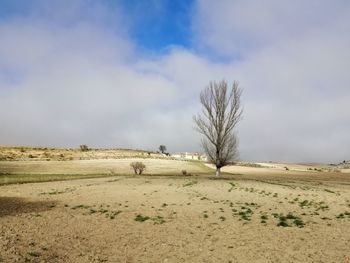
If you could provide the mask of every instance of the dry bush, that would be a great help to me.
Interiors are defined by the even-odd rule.
[[[144,164],[141,162],[133,162],[129,165],[133,168],[135,174],[137,174],[141,175],[146,168],[145,164]]]
[[[89,151],[89,149],[87,145],[80,145],[80,150],[83,152]]]

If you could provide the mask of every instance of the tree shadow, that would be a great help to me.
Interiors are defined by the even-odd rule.
[[[0,217],[7,216],[11,216],[20,214],[25,213],[34,213],[46,211],[50,209],[56,205],[58,203],[55,201],[28,201],[27,199],[18,197],[0,197]]]

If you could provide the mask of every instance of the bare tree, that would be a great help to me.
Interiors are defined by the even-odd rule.
[[[237,124],[240,120],[242,116],[242,112],[240,100],[242,91],[238,86],[238,82],[234,82],[231,89],[228,88],[227,82],[223,80],[217,83],[215,82],[210,82],[209,86],[204,89],[200,95],[200,101],[202,105],[202,112],[193,118],[196,125],[196,130],[200,132],[203,136],[202,141],[203,148],[208,158],[208,160],[216,166],[216,176],[220,176],[220,169],[238,158],[238,141],[234,129]]]
[[[80,150],[84,152],[87,151],[89,151],[90,150],[87,145],[80,145]]]
[[[160,144],[159,149],[161,152],[162,153],[164,154],[166,151],[167,150],[165,145],[161,145]]]

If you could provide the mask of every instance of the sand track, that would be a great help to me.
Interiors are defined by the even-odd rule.
[[[344,180],[337,179],[325,182],[326,186],[318,183],[298,181],[286,174],[284,179],[289,182],[285,186],[281,180],[268,178],[262,173],[257,181],[255,177],[248,180],[242,175],[225,175],[224,180],[216,180],[207,176],[180,177],[176,176],[145,176],[139,177],[125,176],[57,182],[0,186],[0,259],[4,262],[258,262],[348,262],[350,257],[350,216],[344,213],[350,210],[350,185],[343,184]],[[301,228],[294,224],[294,219],[287,219],[288,227],[277,226],[281,216],[289,213],[298,216],[305,225]],[[145,221],[135,221],[138,216]]]

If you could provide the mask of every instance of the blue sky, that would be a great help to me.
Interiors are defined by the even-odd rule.
[[[177,45],[186,47],[190,47],[191,43],[191,15],[193,3],[193,0],[185,1],[173,1],[169,0],[161,1],[142,1],[132,0],[130,1],[122,1],[122,7],[125,13],[131,16],[133,20],[131,31],[131,36],[135,41],[140,49],[149,50],[156,52],[173,45]]]
[[[109,0],[99,1],[106,8],[112,11],[119,9],[124,13],[124,18],[129,27],[129,35],[135,42],[140,51],[149,52],[156,52],[165,49],[169,46],[176,45],[190,47],[191,43],[191,17],[194,0],[181,0],[177,1],[167,0],[121,0],[117,1]],[[39,13],[46,8],[39,7],[43,1],[9,0],[0,0],[0,18],[4,19],[8,19],[13,17],[29,15],[35,13]],[[97,1],[85,1],[84,5],[94,8]],[[114,27],[113,22],[106,26]],[[60,1],[53,1],[55,5]]]
[[[170,152],[183,151],[200,151],[200,137],[193,129],[192,116],[200,110],[198,95],[211,80],[239,81],[243,91],[244,117],[237,129],[240,142],[241,159],[258,160],[334,162],[349,158],[350,132],[350,97],[348,68],[350,68],[350,2],[341,0],[298,0],[292,1],[282,0],[252,1],[232,0],[213,1],[209,0],[184,1],[156,0],[143,1],[39,0],[0,0],[0,144],[19,145],[75,146],[85,144],[94,147],[113,147],[157,149],[160,144],[165,144]]]

